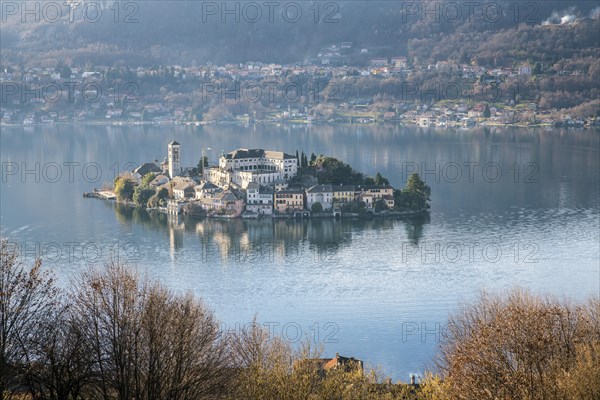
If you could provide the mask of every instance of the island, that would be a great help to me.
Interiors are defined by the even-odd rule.
[[[236,218],[254,219],[265,218],[335,218],[410,217],[422,215],[428,212],[431,189],[416,172],[410,175],[404,188],[396,189],[378,172],[375,177],[366,176],[342,161],[330,156],[310,154],[311,158],[303,151],[294,155],[279,151],[259,149],[240,149],[221,154],[216,165],[210,165],[206,156],[202,155],[196,167],[181,167],[182,145],[175,140],[168,144],[167,155],[163,161],[147,162],[117,177],[112,188],[95,189],[83,196],[115,201],[152,212],[162,212],[172,215],[184,214],[192,217],[229,219]]]

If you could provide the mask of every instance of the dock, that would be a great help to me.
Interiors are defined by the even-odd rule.
[[[116,195],[113,191],[107,190],[102,190],[94,189],[94,191],[92,192],[85,192],[83,193],[83,197],[88,198],[96,198],[104,200],[116,200]]]

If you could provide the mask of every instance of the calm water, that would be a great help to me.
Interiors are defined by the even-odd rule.
[[[45,257],[45,266],[55,271],[64,285],[68,285],[70,277],[90,263],[100,263],[115,254],[177,291],[190,290],[202,297],[229,330],[250,321],[253,315],[292,342],[305,335],[325,346],[325,355],[351,355],[381,367],[395,378],[407,380],[410,372],[421,372],[431,360],[448,314],[483,289],[500,292],[516,286],[580,300],[600,292],[599,240],[600,140],[598,131],[483,129],[464,131],[385,127],[327,127],[297,128],[275,127],[88,127],[58,126],[31,128],[1,128],[2,181],[0,198],[1,232],[22,244],[28,261],[41,252]],[[402,187],[409,173],[417,169],[432,188],[432,212],[428,219],[413,221],[313,221],[309,222],[265,221],[201,222],[147,215],[107,202],[82,198],[82,193],[109,181],[128,164],[165,158],[167,143],[175,139],[182,143],[183,165],[196,165],[203,149],[210,160],[215,162],[219,153],[241,147],[261,147],[293,153],[297,150],[335,155],[367,174],[383,173],[394,186]]]

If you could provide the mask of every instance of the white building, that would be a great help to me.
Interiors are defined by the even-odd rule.
[[[283,152],[273,151],[266,151],[262,149],[239,149],[227,154],[222,155],[219,160],[219,168],[224,171],[241,172],[250,172],[263,175],[279,175],[279,179],[283,179],[288,180],[297,174],[298,164],[296,157]],[[255,183],[266,183],[261,180]]]
[[[237,171],[229,172],[231,181],[236,184],[240,186],[241,188],[246,189],[250,183],[255,183],[265,185],[271,185],[277,181],[281,180],[281,173],[276,171],[241,171]]]
[[[223,190],[210,182],[205,181],[195,187],[195,199],[199,200],[199,199],[211,197],[218,193],[222,192]]]
[[[161,186],[159,186],[168,189],[172,194],[174,199],[178,200],[187,199],[193,199],[195,196],[195,192],[194,187],[198,184],[192,179],[187,177],[183,177],[179,176],[169,181]]]
[[[272,187],[259,185],[258,183],[250,183],[247,188],[246,209],[256,214],[271,215],[273,214],[273,201],[274,191]]]
[[[169,143],[168,148],[168,168],[169,176],[172,180],[176,175],[177,176],[181,173],[180,144],[174,140],[173,142]]]
[[[332,185],[326,184],[328,185],[315,185],[310,188],[306,190],[306,197],[307,201],[306,205],[309,211],[314,203],[320,203],[324,210],[329,210],[332,208],[333,200],[333,190]]]

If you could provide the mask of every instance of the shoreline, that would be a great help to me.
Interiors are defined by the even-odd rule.
[[[400,121],[376,121],[365,123],[337,122],[321,121],[323,122],[311,122],[298,120],[294,121],[260,120],[252,123],[246,122],[231,121],[209,122],[193,122],[189,121],[183,122],[176,121],[162,122],[150,122],[128,121],[109,122],[105,121],[78,121],[45,123],[25,124],[12,124],[0,123],[0,127],[5,128],[29,128],[63,126],[97,126],[132,127],[163,126],[185,126],[190,127],[213,126],[243,126],[267,124],[274,125],[297,126],[379,126],[384,125],[423,128],[433,128],[444,129],[451,128],[467,130],[483,127],[508,128],[545,128],[568,129],[593,129],[600,130],[600,125],[592,125],[588,124],[567,126],[555,126],[559,121],[552,123],[527,124],[521,123],[508,123],[506,124],[493,122],[485,123],[479,123],[467,126],[460,124],[438,125],[434,124],[423,126],[417,123],[408,123]]]
[[[332,220],[347,219],[362,220],[371,220],[377,218],[402,219],[408,219],[421,217],[429,214],[429,208],[425,208],[420,210],[400,211],[370,212],[366,212],[362,214],[354,213],[331,212],[314,214],[308,210],[300,211],[301,215],[287,214],[276,214],[247,217],[244,213],[235,217],[226,215],[214,214],[216,215],[204,215],[192,214],[181,212],[175,215],[178,217],[181,216],[196,220],[208,220],[212,219],[228,221],[235,220],[242,220],[246,221],[259,220],[291,220],[296,221],[329,219]],[[130,202],[124,202],[116,200],[116,195],[108,193],[111,191],[103,191],[95,189],[93,192],[83,192],[83,198],[92,198],[103,201],[112,201],[121,206],[125,206],[133,209],[142,210],[149,214],[157,213],[169,215],[166,208],[147,208],[139,207]]]

